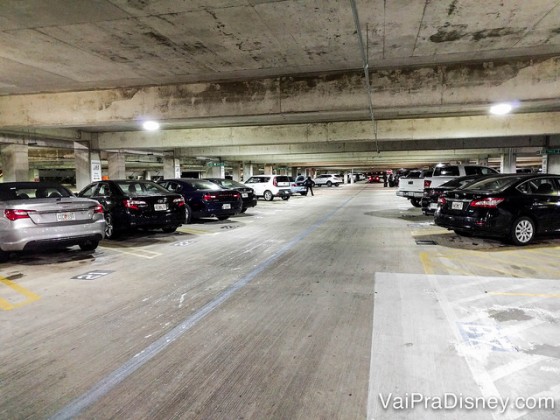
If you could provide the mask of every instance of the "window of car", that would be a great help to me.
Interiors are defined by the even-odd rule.
[[[497,173],[494,169],[482,166],[465,166],[465,174],[468,175],[487,175]]]
[[[496,177],[492,177],[477,181],[471,184],[466,188],[470,191],[499,191],[503,190],[521,179],[517,177],[504,177],[498,176]]]
[[[89,186],[88,186],[79,193],[79,196],[84,197],[93,197],[96,187],[97,189],[97,184],[93,184]]]
[[[434,170],[432,176],[459,176],[460,174],[459,167],[457,166],[452,165],[450,166],[442,166],[434,168]]]
[[[197,190],[222,190],[222,188],[218,185],[214,183],[207,180],[194,180],[190,182],[190,183],[193,188]]]
[[[111,196],[111,189],[109,184],[107,183],[100,183],[99,186],[99,188],[96,194],[98,196]]]
[[[535,179],[529,180],[519,185],[517,188],[519,191],[525,194],[532,194],[543,195],[558,196],[558,186],[556,180],[552,178],[537,178]]]
[[[287,176],[278,176],[276,177],[278,182],[290,182],[290,178]]]
[[[166,189],[159,185],[152,182],[146,181],[121,181],[116,184],[126,195],[160,195],[163,193],[169,193]]]

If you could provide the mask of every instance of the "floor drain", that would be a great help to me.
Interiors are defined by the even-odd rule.
[[[431,240],[416,240],[416,244],[419,245],[437,245],[437,243],[435,241]]]

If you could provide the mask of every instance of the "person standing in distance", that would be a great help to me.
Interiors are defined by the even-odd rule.
[[[310,192],[312,197],[313,195],[314,197],[313,189],[313,185],[314,183],[310,176],[308,176],[308,178],[304,181],[304,185],[307,187],[308,191],[308,193]]]

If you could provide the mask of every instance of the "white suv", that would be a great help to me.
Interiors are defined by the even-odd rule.
[[[277,175],[259,175],[253,176],[243,183],[255,190],[254,191],[256,197],[262,197],[267,201],[272,201],[274,197],[280,197],[284,200],[288,200],[291,195],[291,184],[289,176]]]
[[[330,187],[334,184],[337,188],[339,185],[344,183],[343,179],[341,178],[336,174],[322,174],[324,175],[320,175],[314,179],[315,185],[319,187],[323,185]]]

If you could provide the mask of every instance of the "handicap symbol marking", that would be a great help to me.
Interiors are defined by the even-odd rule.
[[[190,245],[192,243],[189,241],[179,241],[181,242],[176,242],[171,245],[173,246],[177,246],[182,247]]]
[[[107,275],[114,272],[115,271],[105,270],[97,270],[99,271],[94,271],[83,274],[73,277],[71,278],[73,279],[86,280],[94,280]]]
[[[493,325],[488,325],[457,322],[461,335],[466,343],[473,347],[484,348],[488,348],[492,351],[509,352],[516,351],[515,347],[510,342],[507,337],[503,336],[498,327]]]

